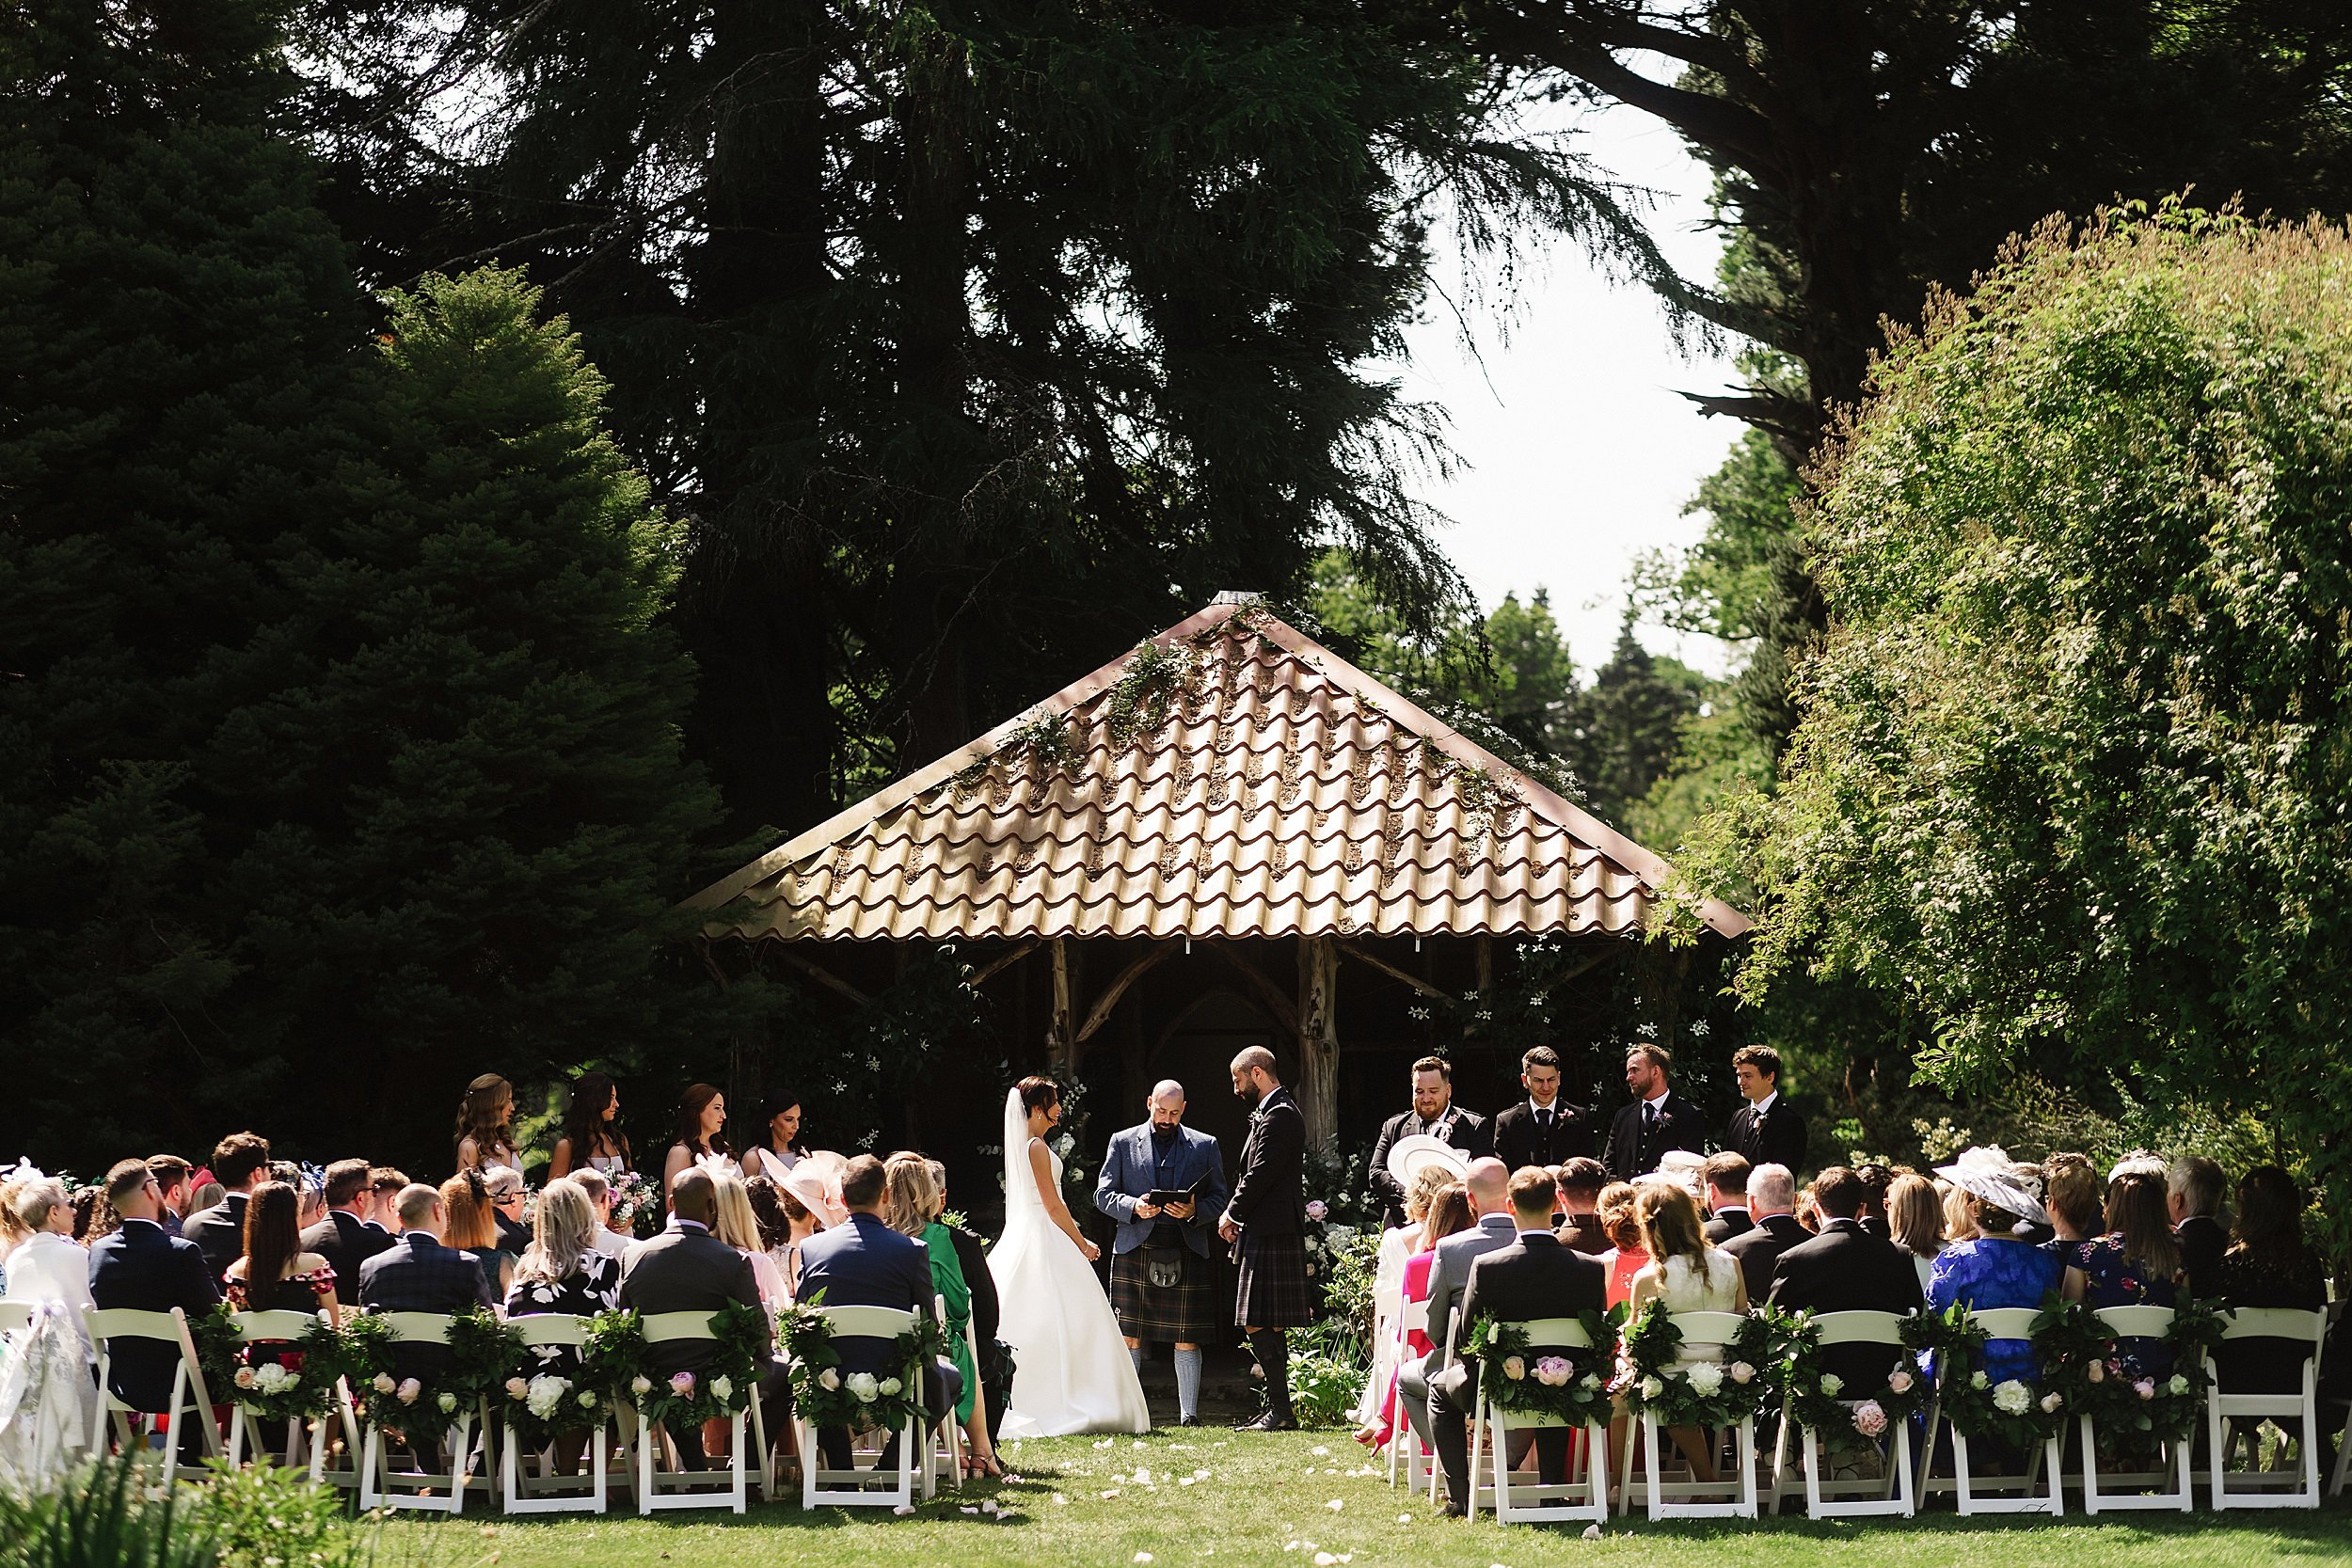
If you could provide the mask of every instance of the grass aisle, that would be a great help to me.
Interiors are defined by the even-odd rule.
[[[1612,1520],[1608,1540],[1588,1543],[1574,1531],[1448,1521],[1360,1470],[1365,1459],[1343,1433],[1245,1437],[1216,1431],[1174,1432],[1112,1443],[1082,1438],[1025,1443],[1013,1463],[1022,1482],[944,1496],[910,1519],[877,1511],[825,1510],[806,1516],[793,1504],[772,1504],[739,1519],[723,1513],[512,1522],[474,1515],[455,1521],[402,1520],[389,1528],[382,1561],[433,1560],[439,1568],[471,1568],[495,1555],[499,1568],[778,1568],[803,1563],[836,1568],[1027,1568],[1136,1564],[1147,1552],[1153,1568],[1263,1564],[1289,1568],[1489,1568],[1567,1562],[1625,1568],[2103,1568],[2193,1564],[2197,1568],[2352,1560],[2352,1510],[2340,1503],[2318,1513],[2075,1517],[2053,1525],[2003,1519],[1964,1527],[1946,1510],[1917,1521],[1648,1525],[1637,1517]],[[997,1500],[1009,1521],[961,1513],[984,1497]]]

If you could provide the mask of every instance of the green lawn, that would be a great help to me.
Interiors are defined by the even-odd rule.
[[[1064,1439],[1024,1444],[1014,1464],[1022,1481],[960,1497],[948,1493],[910,1519],[877,1511],[826,1510],[805,1516],[795,1504],[771,1504],[740,1519],[722,1513],[511,1522],[488,1516],[389,1525],[382,1560],[469,1568],[495,1556],[500,1568],[630,1568],[666,1563],[746,1568],[804,1563],[856,1568],[924,1564],[1013,1568],[1048,1564],[1133,1564],[1146,1552],[1156,1568],[1228,1563],[1309,1568],[1321,1551],[1356,1568],[1521,1568],[1537,1563],[1849,1568],[2124,1568],[2136,1564],[2232,1565],[2352,1560],[2352,1509],[2342,1503],[2317,1513],[2145,1516],[2042,1523],[2010,1518],[1963,1528],[1947,1510],[1915,1521],[1649,1525],[1637,1516],[1613,1520],[1607,1540],[1589,1543],[1573,1531],[1450,1521],[1359,1470],[1365,1459],[1342,1433],[1264,1436],[1200,1431],[1156,1433],[1145,1440]],[[1003,1523],[960,1512],[990,1497],[1010,1516]]]

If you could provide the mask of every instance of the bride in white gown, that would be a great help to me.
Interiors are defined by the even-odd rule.
[[[1049,1079],[1030,1078],[1009,1092],[1005,1121],[1007,1219],[1004,1233],[989,1259],[1001,1304],[999,1337],[1013,1349],[1016,1368],[1003,1438],[1096,1433],[1144,1433],[1151,1422],[1137,1374],[1104,1292],[1090,1265],[1100,1249],[1086,1241],[1059,1195],[1063,1162],[1043,1140],[1061,1117],[1058,1091]]]

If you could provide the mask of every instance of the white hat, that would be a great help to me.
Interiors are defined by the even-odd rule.
[[[1935,1174],[1994,1208],[2036,1224],[2046,1222],[2046,1213],[2036,1193],[1998,1146],[1981,1146],[1963,1150],[1954,1164],[1935,1167]]]
[[[1417,1172],[1432,1165],[1442,1166],[1457,1179],[1467,1176],[1470,1158],[1465,1152],[1432,1135],[1416,1133],[1401,1138],[1390,1148],[1387,1160],[1387,1172],[1402,1185],[1409,1188]]]

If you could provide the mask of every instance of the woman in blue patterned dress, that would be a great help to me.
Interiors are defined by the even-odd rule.
[[[1934,1261],[1926,1291],[1930,1308],[1939,1313],[1956,1303],[1974,1311],[2010,1307],[2039,1308],[2061,1282],[2060,1259],[2012,1234],[2020,1221],[2047,1222],[2039,1197],[2020,1179],[2004,1153],[1996,1148],[1970,1148],[1955,1164],[1938,1168],[1937,1173],[1967,1194],[1968,1214],[1979,1233],[1945,1249]],[[2039,1361],[2029,1340],[1996,1338],[1988,1342],[1980,1369],[1994,1386],[2012,1379],[2032,1386],[2039,1383]]]
[[[2094,1308],[2138,1305],[2174,1307],[2184,1278],[2180,1250],[2170,1227],[2167,1200],[2168,1172],[2161,1159],[2127,1160],[2110,1176],[2105,1212],[2106,1234],[2084,1243],[2066,1271],[2064,1291],[2067,1300],[2086,1302]],[[2171,1354],[2162,1339],[2146,1337],[2121,1337],[2109,1369],[2135,1384],[2169,1378],[2173,1370]]]

